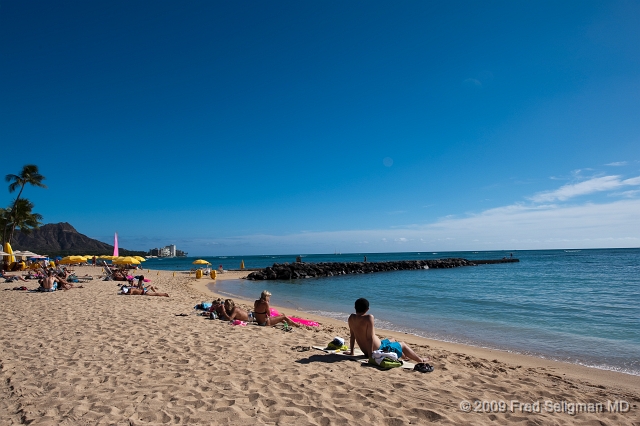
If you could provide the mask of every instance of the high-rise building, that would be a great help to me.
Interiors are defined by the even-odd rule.
[[[152,256],[165,257],[169,257],[184,256],[187,254],[179,250],[177,250],[176,245],[172,244],[161,248],[154,248],[149,250],[149,254]]]

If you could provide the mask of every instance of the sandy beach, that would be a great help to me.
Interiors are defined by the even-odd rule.
[[[640,377],[491,350],[445,343],[378,329],[378,335],[407,341],[419,354],[430,357],[436,371],[426,374],[397,368],[385,372],[339,355],[291,348],[327,344],[335,335],[348,339],[346,323],[278,307],[278,294],[272,295],[272,304],[282,312],[320,321],[320,328],[299,328],[292,332],[252,325],[241,327],[197,315],[192,306],[217,297],[206,288],[212,280],[164,271],[143,271],[161,291],[172,297],[119,296],[117,282],[99,280],[100,268],[80,267],[75,272],[96,277],[83,288],[44,294],[7,290],[20,285],[37,288],[37,282],[0,284],[1,291],[0,366],[2,397],[0,404],[0,424],[124,424],[230,424],[234,425],[287,424],[304,425],[357,424],[547,424],[640,425]],[[602,404],[603,412],[573,412],[578,404]],[[241,278],[247,272],[227,272],[218,279]],[[621,412],[609,411],[614,401],[621,401]],[[247,309],[253,301],[236,301]],[[263,288],[256,282],[256,298]],[[471,412],[466,412],[465,400],[470,403]]]

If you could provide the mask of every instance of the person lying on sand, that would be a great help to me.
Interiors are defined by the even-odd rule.
[[[123,286],[122,285],[120,294],[125,295],[141,295],[150,296],[169,297],[168,293],[161,293],[157,292],[155,286],[153,291],[150,291],[149,288],[145,289],[144,288]]]
[[[64,290],[67,290],[75,288],[85,288],[81,285],[77,286],[70,282],[60,277],[58,277],[58,279],[59,287]]]
[[[209,317],[212,319],[219,318],[221,318],[223,314],[222,313],[224,310],[224,301],[221,299],[217,299],[212,302],[212,306],[207,309],[209,313]]]
[[[395,352],[399,358],[408,359],[421,363],[426,363],[429,358],[421,358],[407,345],[403,342],[398,342],[391,339],[380,340],[375,333],[374,323],[374,319],[373,315],[367,314],[369,307],[369,303],[367,299],[361,298],[355,301],[355,314],[351,314],[348,320],[350,332],[350,351],[345,353],[348,355],[353,355],[356,341],[362,351],[367,357],[371,357],[373,351],[378,350],[385,352]]]
[[[45,277],[46,275],[47,274],[43,274],[40,270],[31,270],[33,271],[29,271],[25,278],[28,279],[40,279]]]
[[[11,282],[21,280],[26,282],[26,281],[23,277],[15,275],[9,275],[5,273],[5,270],[2,270],[0,276],[9,282]]]
[[[246,311],[236,306],[235,307],[235,302],[231,299],[226,299],[224,303],[223,308],[218,311],[220,318],[226,320],[231,321],[235,320],[246,321],[252,321],[253,318],[250,319],[249,313]]]
[[[271,293],[265,289],[261,294],[261,298],[254,302],[254,310],[253,314],[256,321],[260,326],[273,326],[281,322],[283,322],[291,326],[300,327],[300,325],[294,322],[285,315],[280,315],[274,317],[270,316],[270,308],[269,304]]]
[[[136,288],[147,292],[151,291],[151,292],[155,293],[159,292],[157,287],[150,284],[149,285],[145,287],[144,284],[144,275],[139,275],[135,277],[133,277],[133,278],[138,280],[138,284],[136,284]]]
[[[126,271],[121,270],[117,269],[119,270],[114,271],[112,275],[112,279],[115,281],[127,281],[127,275]]]

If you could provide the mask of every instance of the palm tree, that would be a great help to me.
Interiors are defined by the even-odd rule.
[[[41,224],[42,216],[37,213],[32,213],[33,205],[28,199],[19,199],[14,205],[13,213],[9,218],[11,222],[11,230],[8,241],[11,243],[16,229],[17,227],[23,234],[29,234],[32,229],[38,228]]]
[[[10,183],[8,188],[10,193],[13,193],[16,189],[20,188],[18,195],[14,202],[9,216],[13,217],[17,204],[19,201],[24,188],[27,184],[38,187],[47,188],[42,182],[45,178],[44,176],[40,174],[36,165],[25,165],[19,175],[11,174],[6,175],[5,180]],[[6,222],[3,231],[3,243],[7,241],[6,236],[8,225]]]
[[[9,226],[10,222],[11,222],[9,217],[10,211],[9,209],[1,208],[0,209],[0,226],[4,229]],[[0,250],[2,249],[0,246]]]

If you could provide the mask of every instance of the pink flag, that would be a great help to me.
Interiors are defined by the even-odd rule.
[[[118,236],[116,231],[114,239],[114,249],[113,256],[119,256],[118,249]]]

